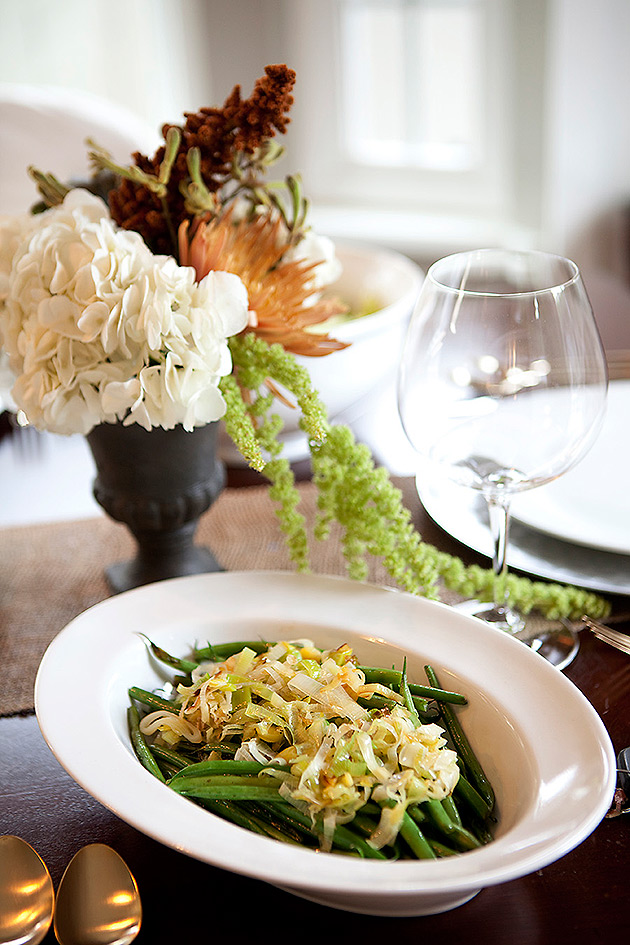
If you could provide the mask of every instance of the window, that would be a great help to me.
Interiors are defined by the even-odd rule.
[[[343,118],[341,145],[349,159],[361,164],[454,171],[473,168],[482,161],[483,131],[485,118],[483,81],[485,54],[484,18],[485,6],[480,0],[429,0],[367,0],[339,0],[341,107]]]
[[[544,142],[541,136],[545,0],[419,0],[299,0],[286,5],[287,57],[298,73],[294,122],[289,136],[293,165],[300,166],[316,212],[329,232],[346,237],[360,231],[368,238],[386,239],[406,245],[415,226],[419,243],[422,223],[444,229],[444,245],[467,241],[470,223],[483,219],[489,240],[509,221],[523,229],[537,225],[538,205],[529,199],[539,177]],[[483,238],[477,229],[475,242]]]

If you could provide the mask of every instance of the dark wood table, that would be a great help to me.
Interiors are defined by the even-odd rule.
[[[464,942],[482,945],[583,945],[613,941],[614,933],[627,933],[630,925],[630,815],[603,820],[587,840],[557,862],[527,877],[481,891],[472,901],[452,911],[435,916],[391,919],[338,912],[290,895],[267,884],[205,865],[145,837],[95,801],[66,774],[45,745],[34,716],[0,718],[0,833],[18,834],[32,844],[46,861],[56,885],[68,861],[83,844],[100,841],[112,845],[127,861],[138,881],[145,913],[138,943],[185,943],[227,934],[234,943],[257,940],[262,943],[293,938],[303,941],[379,941],[383,935],[403,941]],[[605,723],[616,751],[630,744],[630,658],[584,633],[578,659],[564,672],[590,701]],[[471,561],[480,560],[436,528],[419,504],[413,510],[415,521],[426,539]],[[615,602],[620,610],[630,610],[628,599]],[[52,931],[44,941],[55,942]]]

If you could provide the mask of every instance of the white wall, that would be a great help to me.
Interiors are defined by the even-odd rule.
[[[0,25],[3,53],[0,59],[0,82],[47,84],[86,90],[124,105],[156,131],[164,120],[178,121],[184,111],[222,102],[234,84],[241,83],[245,95],[268,62],[291,61],[286,12],[305,5],[319,6],[317,0],[25,0],[0,0]],[[547,0],[547,43],[541,68],[544,126],[539,131],[542,141],[542,162],[532,162],[514,209],[516,220],[505,220],[506,232],[515,238],[525,217],[528,228],[527,238],[549,249],[572,254],[580,264],[621,270],[626,264],[617,239],[623,208],[630,200],[630,124],[627,100],[630,87],[630,0]],[[474,242],[494,233],[487,220],[461,226],[458,238],[457,221],[434,218],[423,243],[423,262],[463,242]],[[396,241],[395,223],[390,233],[375,227],[381,242]],[[521,141],[521,162],[528,167],[528,141]],[[356,218],[363,229],[370,209]],[[528,36],[523,30],[523,52],[528,53]],[[285,142],[291,151],[291,126]],[[300,170],[289,160],[290,170]],[[296,93],[299,107],[299,74]]]
[[[202,105],[212,103],[214,92],[208,56],[204,0],[40,0],[0,0],[0,34],[2,38],[2,54],[0,58],[0,82],[43,84],[81,90],[102,96],[126,107],[157,131],[164,121],[178,121],[184,110],[195,110]]]
[[[574,257],[585,267],[601,267],[628,276],[630,247],[620,248],[619,236],[630,201],[630,3],[625,0],[554,0],[551,9],[547,63],[548,77],[547,84],[545,182],[543,197],[545,238],[549,244]]]

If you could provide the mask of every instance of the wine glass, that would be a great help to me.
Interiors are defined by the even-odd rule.
[[[480,492],[486,500],[493,543],[494,598],[492,602],[469,601],[464,609],[503,630],[519,634],[525,623],[509,602],[506,584],[510,502],[513,495],[548,483],[574,466],[594,443],[604,417],[608,384],[606,360],[593,314],[577,265],[567,259],[544,252],[482,249],[445,257],[430,267],[409,325],[399,373],[398,408],[405,432],[420,459],[419,482],[439,477]]]

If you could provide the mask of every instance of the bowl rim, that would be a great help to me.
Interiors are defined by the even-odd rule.
[[[395,299],[376,311],[347,322],[342,322],[330,329],[330,333],[341,340],[355,342],[364,335],[376,333],[387,322],[399,322],[409,318],[425,279],[426,275],[421,266],[410,257],[394,249],[353,242],[339,241],[335,243],[338,259],[343,263],[344,253],[364,259],[367,264],[370,259],[381,260],[389,265],[394,265],[399,271],[402,277],[408,280],[408,287]],[[325,288],[327,295],[335,296],[336,281]]]
[[[307,575],[281,571],[244,571],[177,578],[136,589],[98,603],[72,620],[51,643],[41,662],[35,685],[36,715],[45,740],[62,765],[79,784],[115,814],[149,836],[206,863],[297,890],[365,896],[370,890],[382,897],[471,890],[517,878],[549,864],[574,848],[593,831],[611,804],[616,778],[614,750],[602,721],[584,695],[566,677],[523,644],[442,603],[386,588],[328,575]],[[579,723],[589,735],[588,772],[597,789],[586,798],[588,810],[574,810],[552,829],[541,820],[542,835],[533,837],[516,828],[477,851],[442,860],[388,862],[349,859],[333,854],[318,854],[251,834],[210,814],[167,788],[142,768],[119,731],[120,691],[131,656],[146,659],[146,647],[138,635],[144,613],[164,619],[160,641],[182,640],[211,598],[213,609],[224,607],[234,593],[249,613],[255,600],[265,617],[282,610],[284,594],[290,601],[281,618],[286,623],[299,601],[311,607],[326,593],[328,622],[322,625],[330,630],[331,608],[353,614],[353,627],[368,623],[362,639],[419,654],[436,645],[434,624],[440,625],[440,633],[455,639],[466,656],[481,646],[490,672],[507,663],[540,684],[537,692],[548,693],[545,704],[570,703],[572,729]],[[382,621],[394,617],[428,621],[421,650],[398,626],[387,629]],[[58,698],[66,689],[83,699],[79,715],[69,700]],[[456,671],[461,657],[454,653],[446,663],[446,672]],[[211,835],[212,849],[199,839],[199,829]],[[177,617],[166,618],[169,607],[177,602]],[[91,670],[77,677],[77,666],[88,664]],[[152,812],[156,807],[169,815],[156,819]],[[176,820],[178,832],[169,829],[170,817]],[[531,804],[526,817],[533,817],[537,804]],[[141,803],[128,802],[137,790]],[[348,628],[350,636],[362,638],[359,631]],[[96,732],[98,747],[90,740]]]

